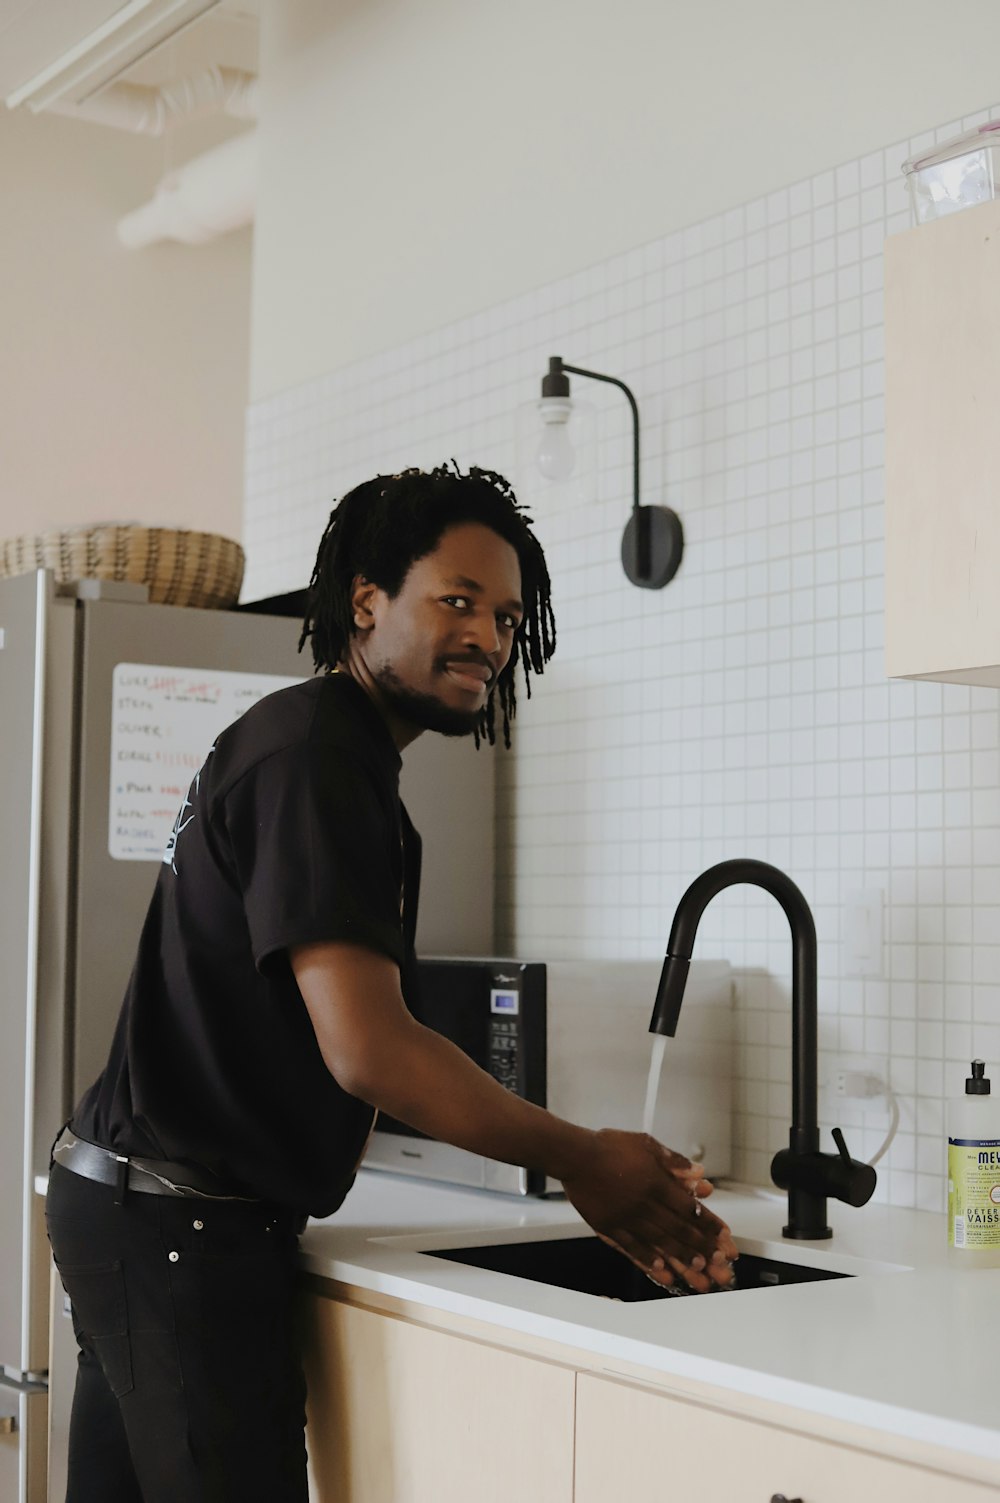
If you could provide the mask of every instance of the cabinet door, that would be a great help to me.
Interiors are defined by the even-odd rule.
[[[614,1381],[581,1374],[577,1386],[575,1503],[606,1503],[615,1498],[643,1499],[643,1503],[770,1503],[775,1494],[804,1503],[997,1503],[997,1490],[724,1413]]]
[[[5,1503],[46,1503],[46,1431],[47,1403],[44,1391],[19,1391],[0,1382],[0,1498]]]
[[[996,446],[994,436],[1000,381],[1000,202],[993,201],[889,238],[885,251],[886,509],[886,670],[889,676],[908,676],[1000,686],[1000,510],[996,503]]]
[[[14,1390],[5,1389],[0,1385],[0,1496],[4,1499],[17,1500],[19,1495],[20,1455],[20,1433],[19,1397]]]
[[[574,1371],[366,1310],[311,1296],[304,1301],[312,1503],[512,1503],[573,1503]]]

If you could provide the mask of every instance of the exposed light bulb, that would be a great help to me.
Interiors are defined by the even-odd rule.
[[[552,427],[546,430],[539,441],[536,453],[536,464],[541,474],[547,479],[554,481],[564,480],[570,477],[575,465],[575,453],[565,429]]]
[[[565,480],[571,476],[575,467],[576,455],[568,433],[571,404],[568,400],[560,398],[543,398],[537,403],[544,427],[535,452],[535,463],[540,473],[547,479],[554,481]]]

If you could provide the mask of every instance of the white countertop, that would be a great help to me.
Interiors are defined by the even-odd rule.
[[[587,1229],[566,1201],[516,1200],[362,1171],[344,1206],[332,1219],[310,1223],[302,1237],[302,1266],[315,1275],[587,1351],[612,1371],[615,1360],[732,1390],[1000,1463],[1000,1411],[996,1389],[996,1353],[1000,1339],[1000,1269],[955,1270],[947,1262],[944,1217],[883,1206],[852,1209],[830,1200],[827,1214],[835,1236],[824,1242],[785,1241],[781,1236],[786,1206],[784,1195],[741,1187],[717,1190],[710,1203],[732,1228],[743,1250],[859,1275],[848,1278],[687,1298],[618,1303],[428,1256],[427,1249],[578,1235]]]

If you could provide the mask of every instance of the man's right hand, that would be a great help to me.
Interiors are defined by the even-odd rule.
[[[593,1134],[593,1151],[563,1183],[568,1199],[602,1239],[619,1250],[653,1280],[668,1287],[680,1279],[696,1292],[707,1292],[712,1286],[727,1287],[732,1281],[731,1260],[739,1254],[728,1227],[700,1203],[711,1187],[701,1178],[702,1170],[646,1134],[604,1129]]]
[[[729,1259],[737,1254],[728,1228],[700,1204],[710,1189],[699,1168],[646,1135],[606,1129],[595,1131],[563,1120],[503,1088],[450,1041],[417,1023],[403,1003],[397,966],[389,959],[357,946],[337,942],[298,946],[290,953],[290,961],[327,1066],[345,1090],[426,1134],[478,1154],[539,1170],[563,1183],[570,1201],[601,1238],[623,1252],[655,1281],[667,1286],[680,1279],[698,1293],[730,1283]]]

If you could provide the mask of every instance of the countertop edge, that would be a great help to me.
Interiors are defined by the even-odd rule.
[[[961,1423],[926,1411],[912,1410],[857,1397],[708,1357],[700,1357],[670,1347],[575,1324],[558,1317],[541,1315],[356,1263],[302,1251],[302,1270],[352,1289],[377,1294],[494,1327],[500,1334],[511,1331],[589,1355],[628,1363],[648,1371],[652,1382],[659,1375],[693,1381],[780,1405],[870,1431],[884,1432],[947,1452],[965,1454],[996,1465],[999,1470],[993,1480],[1000,1483],[1000,1435],[981,1426]],[[605,1374],[627,1382],[643,1380],[604,1369]]]

